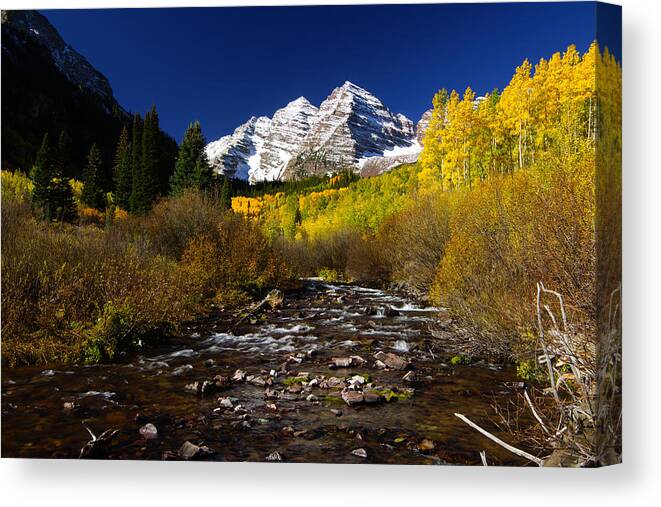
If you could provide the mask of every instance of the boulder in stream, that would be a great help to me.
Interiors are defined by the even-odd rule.
[[[353,390],[344,389],[341,394],[342,399],[344,400],[347,405],[352,406],[360,404],[364,401],[364,397],[362,392]]]
[[[393,353],[380,351],[374,357],[378,360],[382,362],[386,367],[397,370],[402,370],[407,369],[410,365],[409,361]]]

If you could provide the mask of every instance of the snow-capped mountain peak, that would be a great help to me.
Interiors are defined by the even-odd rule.
[[[307,154],[315,154],[324,158],[325,163],[320,166],[327,169],[329,163],[338,168],[349,167],[359,170],[366,159],[396,153],[416,154],[419,150],[414,123],[400,113],[393,113],[375,96],[365,89],[349,81],[345,81],[342,85],[334,89],[318,108],[313,105],[304,97],[299,97],[275,112],[271,120],[264,118],[260,129],[252,128],[255,118],[236,129],[234,133],[207,145],[207,153],[212,164],[218,172],[254,181],[285,179],[293,176],[294,165]]]

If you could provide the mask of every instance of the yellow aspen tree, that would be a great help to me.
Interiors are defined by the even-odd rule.
[[[420,156],[421,171],[418,177],[424,188],[429,188],[437,179],[441,184],[441,190],[443,190],[443,163],[444,155],[442,141],[446,120],[446,110],[448,98],[448,92],[444,89],[440,89],[435,95],[432,102],[433,106],[432,113],[428,127],[423,137],[423,150]]]
[[[530,95],[532,90],[531,75],[531,63],[526,59],[517,69],[511,81],[504,91],[499,102],[499,107],[505,128],[509,129],[511,133],[517,137],[517,143],[518,165],[519,169],[524,167],[529,134],[528,132],[530,120]]]

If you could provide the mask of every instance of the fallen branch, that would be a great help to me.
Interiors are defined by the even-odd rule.
[[[88,426],[82,420],[82,424],[92,438],[81,448],[79,456],[80,459],[89,458],[101,458],[105,456],[107,449],[111,442],[119,433],[119,429],[109,429],[105,431],[97,437]]]
[[[550,433],[543,421],[535,409],[526,389],[525,391],[524,389],[524,397],[530,408],[533,415],[537,421],[538,421],[542,428],[545,433],[550,434]]]
[[[491,440],[514,454],[533,462],[539,466],[543,466],[543,460],[524,451],[510,445],[482,428],[463,415],[458,413],[453,414],[474,429],[478,431]]]
[[[486,459],[486,454],[484,450],[482,450],[481,452],[480,450],[480,455],[483,466],[488,466],[488,463]]]

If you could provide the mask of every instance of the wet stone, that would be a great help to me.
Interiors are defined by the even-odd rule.
[[[341,397],[347,405],[351,406],[359,404],[364,401],[364,397],[362,392],[358,391],[346,390],[346,389],[342,391]]]
[[[75,402],[71,401],[67,402],[64,402],[63,406],[63,410],[66,412],[70,412],[75,410],[78,406]]]
[[[151,423],[147,423],[139,429],[139,433],[146,439],[154,439],[158,438],[158,431],[154,424]]]
[[[383,398],[378,392],[374,391],[368,391],[370,390],[363,392],[363,399],[365,403],[370,404],[379,403],[383,401]]]
[[[351,454],[362,458],[367,458],[367,453],[365,449],[363,448],[359,448],[351,451]]]
[[[435,444],[432,440],[428,439],[423,439],[418,445],[418,449],[421,451],[430,451],[434,449],[435,449],[436,445]]]
[[[386,367],[397,370],[404,370],[410,365],[409,361],[393,353],[380,351],[374,356],[377,360],[382,362]]]
[[[210,449],[205,446],[199,446],[194,444],[189,441],[185,441],[182,445],[179,450],[179,455],[182,459],[189,460],[203,457],[211,453]]]
[[[281,455],[278,451],[275,451],[265,457],[266,461],[273,462],[279,462],[283,460],[283,459]]]

